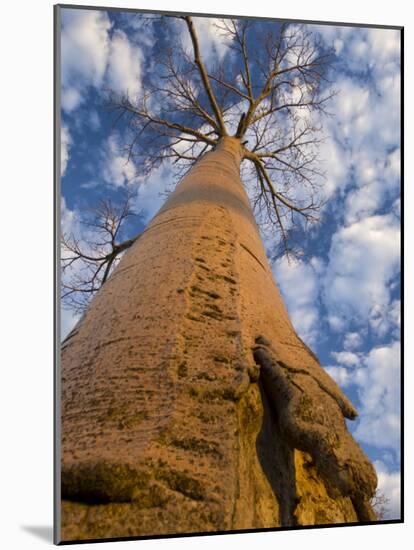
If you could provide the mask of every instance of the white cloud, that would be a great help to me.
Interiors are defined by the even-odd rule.
[[[387,285],[398,272],[399,268],[399,244],[400,232],[398,223],[392,214],[382,216],[370,216],[348,227],[342,227],[333,235],[324,285],[324,300],[330,314],[345,322],[366,320],[375,313],[375,308],[380,308],[385,312],[390,304],[390,293]]]
[[[359,369],[361,376],[357,379],[359,399],[361,403],[359,422],[354,434],[359,440],[379,448],[386,447],[391,449],[398,454],[400,441],[400,405],[399,401],[400,391],[400,344],[396,341],[389,345],[373,348],[364,359],[364,367]]]
[[[401,304],[400,300],[394,300],[391,305],[391,308],[389,312],[389,316],[390,322],[393,328],[397,331],[398,336],[395,337],[399,337],[399,331],[401,323]]]
[[[331,314],[327,315],[327,320],[331,330],[335,332],[340,332],[344,330],[346,325],[346,320],[341,317],[337,315]]]
[[[344,349],[348,351],[353,350],[360,348],[363,342],[363,340],[360,334],[356,332],[350,332],[345,334],[343,346],[344,346]]]
[[[132,160],[128,158],[126,154],[122,150],[120,146],[118,136],[114,134],[108,138],[105,153],[105,159],[103,169],[103,176],[106,182],[110,184],[110,185],[119,186],[133,182],[136,177],[136,169]]]
[[[61,341],[63,341],[66,337],[76,325],[80,318],[80,314],[76,314],[71,311],[67,309],[61,308]]]
[[[110,43],[109,32],[111,25],[108,15],[102,10],[88,10],[62,9],[61,55],[62,101],[62,107],[70,111],[77,107],[82,99],[81,93],[82,89],[90,85],[97,87],[102,85],[107,63]]]
[[[82,98],[81,94],[79,90],[73,87],[62,87],[61,98],[61,104],[62,108],[65,112],[70,113],[73,111],[81,104]]]
[[[387,510],[384,519],[400,519],[401,495],[401,486],[400,471],[390,471],[382,461],[375,461],[374,466],[376,470],[378,479],[378,489],[379,493],[384,495],[387,500],[385,506]]]
[[[292,322],[300,336],[308,343],[312,344],[317,340],[319,322],[318,301],[319,285],[318,276],[318,272],[321,268],[321,261],[316,258],[308,264],[299,260],[289,262],[285,257],[276,262],[274,269],[275,278],[280,286],[283,295],[285,299]]]
[[[353,163],[356,167],[359,163],[359,159],[368,154],[373,167],[375,158],[384,158],[387,153],[387,147],[395,146],[399,141],[399,113],[400,109],[399,92],[399,67],[395,66],[393,73],[382,77],[375,80],[375,85],[368,80],[363,82],[351,77],[343,77],[335,82],[337,93],[330,107],[335,116],[329,125],[331,129],[344,146],[348,147],[358,161]]]
[[[224,57],[229,50],[229,41],[223,37],[223,31],[219,29],[221,20],[209,17],[193,17],[193,21],[197,32],[200,44],[200,49],[206,64],[212,64],[215,60],[222,61]]]
[[[135,95],[141,91],[141,70],[142,56],[141,49],[136,45],[132,44],[125,33],[116,29],[111,36],[112,24],[106,12],[101,10],[88,10],[62,9],[61,51],[62,53],[61,66],[62,92],[61,97],[62,107],[68,114],[79,107],[84,100],[89,87],[93,87],[99,90],[105,86],[117,92]]]
[[[343,388],[345,388],[353,383],[352,374],[349,369],[339,366],[325,366],[324,368],[333,379]]]
[[[127,92],[131,98],[137,95],[141,89],[141,74],[142,54],[140,49],[132,45],[124,32],[118,30],[114,32],[109,48],[108,65],[106,77],[106,81],[110,88],[116,92],[121,93]]]
[[[365,354],[359,353],[358,355],[348,352],[332,353],[339,365],[329,365],[324,368],[343,388],[353,385],[357,392],[359,403],[359,417],[352,434],[360,441],[380,449],[391,449],[398,457],[400,441],[400,344],[397,340],[387,345],[375,347]]]
[[[146,181],[144,181],[139,184],[136,202],[136,210],[144,210],[145,214],[145,218],[148,223],[152,218],[163,205],[166,200],[166,195],[173,189],[174,175],[174,171],[170,161],[164,161],[162,165],[152,172]]]
[[[375,334],[379,337],[384,337],[390,330],[394,338],[400,339],[400,327],[401,307],[400,300],[394,300],[387,309],[376,306],[371,310],[371,314],[369,320],[370,325]]]
[[[333,45],[336,55],[339,55],[342,50],[344,46],[344,41],[341,39],[336,39],[334,40],[333,41]]]
[[[63,196],[61,199],[61,232],[65,234],[75,233],[75,235],[78,230],[78,225],[76,219],[75,212],[67,207],[65,198]]]
[[[70,134],[68,128],[63,123],[61,126],[61,177],[64,176],[69,159],[69,155],[70,147],[72,142]]]
[[[91,110],[89,116],[89,124],[91,129],[95,131],[99,130],[101,126],[100,118],[96,110]]]
[[[334,27],[320,27],[320,31],[328,45],[333,45],[338,57],[336,66],[343,75],[339,80],[335,74],[334,87],[337,93],[328,108],[335,116],[323,122],[328,137],[321,147],[321,157],[325,160],[326,178],[324,193],[327,198],[337,199],[333,206],[339,222],[343,218],[344,227],[338,229],[332,238],[326,273],[321,284],[323,291],[321,298],[327,310],[326,318],[332,331],[341,333],[351,326],[370,327],[376,337],[383,338],[388,335],[399,339],[399,301],[390,302],[393,278],[399,271],[399,221],[394,215],[398,216],[400,173],[399,124],[400,105],[399,48],[399,31]],[[345,336],[344,349],[349,352],[362,347],[362,339],[358,336]],[[393,201],[393,214],[380,215],[388,201]],[[336,375],[348,380],[346,371],[337,370]],[[343,364],[331,368],[341,369]]]
[[[338,72],[333,75],[333,87],[337,93],[327,108],[335,116],[323,122],[328,139],[321,147],[321,158],[325,159],[327,176],[324,191],[327,198],[333,197],[336,191],[344,192],[352,185],[357,185],[347,199],[344,211],[347,223],[352,223],[365,216],[375,214],[383,206],[386,193],[398,193],[399,175],[399,162],[400,74],[399,60],[400,48],[400,32],[389,29],[372,29],[326,26],[314,27],[321,35],[328,46],[333,46],[337,56],[334,69],[343,75],[338,79]]]
[[[386,199],[392,194],[398,193],[400,180],[400,150],[397,148],[389,154],[383,153],[379,154],[374,149],[366,149],[354,156],[355,181],[357,188],[350,191],[346,197],[345,210],[345,220],[347,224],[353,223],[376,212],[383,206]]]
[[[387,159],[386,170],[391,180],[392,177],[396,178],[397,182],[399,182],[400,174],[401,171],[400,160],[401,153],[400,148],[397,148],[389,154]]]
[[[345,334],[344,343],[344,349],[348,351],[351,350],[357,349],[361,347],[363,342],[362,337],[358,332],[348,332]]]
[[[388,29],[374,29],[365,29],[366,39],[370,57],[375,59],[378,68],[384,64],[388,64],[391,62],[398,62],[400,54],[400,33],[398,30]],[[366,59],[365,61],[369,63]]]
[[[376,76],[392,70],[392,65],[399,63],[400,45],[400,31],[391,29],[372,29],[360,27],[338,27],[330,25],[326,26],[313,27],[321,35],[328,46],[333,46],[335,52],[346,67],[353,72],[361,73],[369,69],[375,72]]]
[[[353,29],[350,27],[337,27],[333,25],[324,25],[322,26],[312,25],[312,29],[320,34],[324,39],[327,45],[332,46],[337,40],[338,44],[337,45],[341,48],[348,44]]]
[[[230,50],[230,40],[223,35],[223,31],[220,29],[221,21],[220,19],[209,17],[192,17],[199,43],[202,59],[207,68],[211,68],[214,64],[223,60],[225,56]],[[179,33],[184,50],[193,56],[193,48],[191,38],[187,29],[187,25],[183,22],[176,22],[177,33]]]
[[[361,134],[361,130],[365,129],[366,116],[370,111],[369,107],[370,95],[370,90],[366,87],[362,87],[350,78],[344,78],[334,84],[339,93],[335,98],[333,110],[340,123],[340,128],[342,137],[349,138],[356,134]]]
[[[362,354],[358,354],[348,351],[342,351],[340,352],[331,352],[331,356],[335,359],[337,365],[324,366],[324,368],[341,387],[345,388],[359,383],[363,369],[358,369],[362,364],[363,359]]]
[[[392,213],[393,213],[399,221],[401,218],[401,201],[400,197],[399,197],[394,200],[394,201],[391,208]]]
[[[345,205],[345,220],[347,224],[351,224],[373,214],[378,210],[382,203],[383,198],[381,184],[377,181],[376,181],[348,193]]]
[[[328,138],[321,143],[319,149],[319,155],[322,168],[326,173],[326,179],[323,183],[323,193],[325,198],[329,199],[338,191],[344,189],[349,182],[349,178],[351,166],[351,156],[348,150],[343,147],[338,141],[333,138],[334,131],[327,129]]]
[[[344,365],[347,367],[354,367],[359,365],[360,363],[360,357],[358,354],[348,351],[343,351],[341,352],[331,352],[331,355],[335,358],[336,362]]]

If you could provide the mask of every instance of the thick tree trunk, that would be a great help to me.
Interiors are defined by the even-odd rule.
[[[344,416],[352,417],[355,410],[320,366],[316,358],[295,333],[273,278],[239,173],[243,150],[236,138],[223,138],[217,148],[200,159],[181,183],[94,299],[87,313],[62,346],[62,540],[216,531],[357,521],[375,519],[368,502],[376,483],[374,470],[346,429]]]

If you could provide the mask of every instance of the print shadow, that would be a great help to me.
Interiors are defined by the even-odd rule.
[[[22,530],[40,539],[49,543],[53,543],[53,526],[21,526]]]

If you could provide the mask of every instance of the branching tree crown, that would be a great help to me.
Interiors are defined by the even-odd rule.
[[[248,182],[250,195],[258,218],[278,234],[284,253],[292,253],[288,232],[297,225],[305,225],[316,220],[320,206],[318,189],[323,175],[318,164],[318,146],[322,137],[319,113],[325,113],[325,105],[332,95],[325,77],[331,54],[305,26],[274,23],[263,28],[258,21],[226,19],[215,21],[216,28],[231,53],[212,67],[205,63],[196,26],[190,15],[176,18],[164,17],[160,19],[168,35],[168,27],[180,25],[187,37],[187,45],[172,43],[159,49],[153,74],[145,79],[143,93],[137,98],[112,93],[110,97],[110,107],[121,119],[126,120],[132,137],[126,148],[128,159],[133,159],[141,174],[148,175],[163,162],[168,160],[177,166],[181,176],[202,155],[215,147],[223,136],[231,135],[239,139],[243,147],[243,176]],[[117,232],[130,214],[130,196],[120,210],[104,203],[96,212],[94,223],[100,237],[105,234],[107,239],[90,244],[97,254],[86,254],[77,240],[63,234],[63,246],[70,255],[63,262],[66,269],[75,262],[84,262],[84,267],[64,288],[64,299],[69,306],[81,309],[89,303],[91,297],[106,280],[119,257],[136,239],[117,242]]]

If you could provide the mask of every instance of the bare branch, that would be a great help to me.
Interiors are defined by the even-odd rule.
[[[213,111],[222,136],[228,135],[227,134],[221,110],[217,102],[212,88],[209,79],[207,72],[201,58],[198,38],[194,26],[193,22],[190,16],[184,18],[188,28],[193,46],[195,62],[199,70],[202,81]]]
[[[178,130],[183,133],[191,135],[197,138],[198,140],[203,141],[211,145],[215,145],[218,141],[208,137],[206,134],[182,124],[168,121],[168,120],[155,117],[145,110],[140,110],[133,106],[131,102],[127,98],[123,98],[119,107],[118,107],[139,117],[148,121],[148,123],[152,123],[155,125],[164,126],[170,129]]]
[[[101,200],[98,206],[90,210],[90,218],[80,223],[88,229],[82,239],[72,235],[62,234],[61,240],[62,250],[61,260],[62,270],[61,296],[64,306],[81,313],[89,304],[93,296],[107,280],[123,253],[139,238],[139,234],[132,238],[117,240],[122,234],[123,227],[129,218],[140,215],[134,212],[131,206],[133,195],[127,191],[124,200],[119,204],[114,204],[109,200]]]

